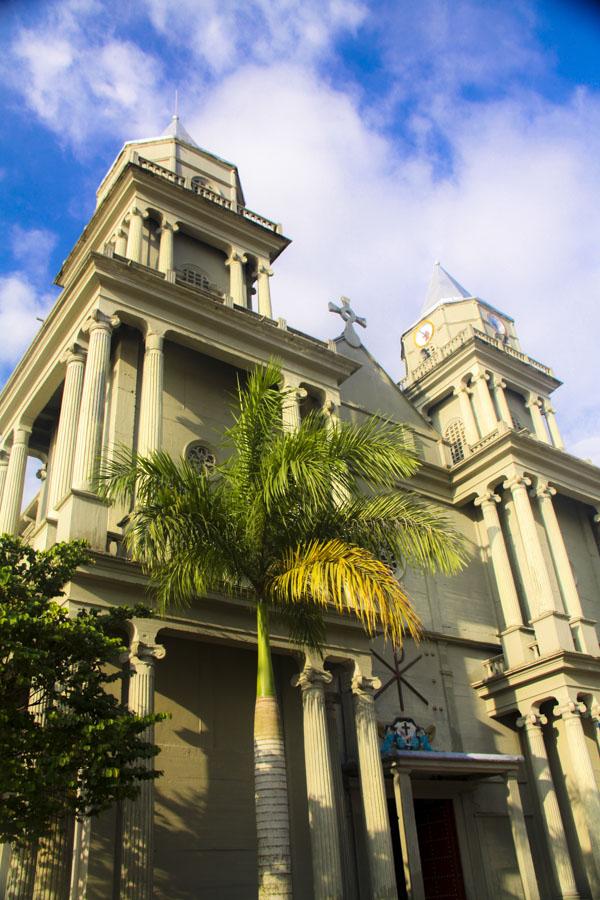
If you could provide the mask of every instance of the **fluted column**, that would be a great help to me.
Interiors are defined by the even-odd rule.
[[[332,674],[307,662],[302,672],[293,679],[293,684],[300,687],[302,692],[305,764],[312,857],[313,880],[315,900],[342,900],[343,894],[340,852],[332,763],[330,756],[325,703],[325,685],[332,681]]]
[[[488,434],[497,427],[497,419],[488,384],[490,377],[486,372],[480,371],[474,374],[472,380],[471,384],[474,395],[476,417],[482,436],[482,437]]]
[[[114,315],[111,319],[96,308],[92,313],[86,325],[89,335],[89,344],[83,386],[74,460],[73,487],[85,491],[92,491],[99,466],[101,452],[107,382],[110,358],[111,336],[113,328],[118,326],[120,320]]]
[[[5,896],[5,900],[32,900],[36,871],[37,843],[28,843],[24,848],[18,849],[13,847],[10,860]]]
[[[154,785],[152,780],[142,781],[139,796],[134,800],[124,801],[122,815],[122,852],[119,900],[150,900],[153,895],[154,817]],[[154,697],[155,661],[165,657],[165,648],[159,644],[145,644],[137,642],[132,645],[131,663],[133,672],[129,683],[129,708],[138,716],[152,715],[154,711]],[[154,739],[154,730],[151,726],[144,733],[143,738],[151,743]],[[140,760],[140,764],[150,770],[154,767],[154,758]]]
[[[282,389],[285,394],[283,409],[283,425],[285,430],[292,431],[296,430],[300,425],[301,420],[300,409],[300,401],[307,396],[307,391],[299,386],[298,381],[295,377],[291,376],[284,372]]]
[[[570,617],[570,622],[579,650],[597,656],[600,651],[594,621],[585,618],[568,554],[557,518],[552,499],[557,490],[546,482],[540,481],[535,489],[534,494],[537,498],[561,593],[566,610]]]
[[[327,719],[330,755],[333,779],[341,863],[342,869],[343,894],[344,900],[356,900],[356,873],[350,822],[342,769],[342,757],[338,737],[338,724],[336,708],[342,704],[338,691],[333,687],[325,690],[325,700]]]
[[[600,753],[600,705],[597,701],[593,701],[589,714],[594,726],[594,730],[597,746]]]
[[[531,639],[525,632],[521,609],[508,554],[496,505],[502,500],[500,496],[491,491],[486,491],[475,500],[475,506],[480,506],[485,524],[494,574],[505,623],[505,628],[502,636],[505,653],[509,669],[520,664],[526,660]]]
[[[87,817],[82,820],[75,820],[70,887],[69,900],[79,900],[86,897],[91,829],[91,819]]]
[[[543,408],[553,445],[559,449],[564,449],[564,443],[557,423],[555,411],[548,401],[543,401]]]
[[[510,490],[513,498],[520,534],[527,553],[529,573],[528,583],[530,592],[529,603],[541,655],[553,652],[560,649],[575,649],[568,623],[568,617],[556,608],[553,589],[529,499],[528,489],[531,485],[531,479],[521,474],[517,474],[505,482],[503,487]]]
[[[525,405],[529,409],[532,420],[535,436],[541,441],[545,443],[550,443],[549,437],[545,425],[541,410],[541,402],[539,397],[532,393],[531,393],[528,400]]]
[[[69,895],[72,861],[73,831],[74,823],[71,817],[54,820],[49,834],[40,839],[37,859],[37,863],[33,894],[33,900],[67,900]]]
[[[414,804],[410,771],[405,769],[401,770],[395,764],[392,768],[393,774],[394,792],[403,862],[406,889],[408,900],[425,900],[425,895],[422,866],[415,819]]]
[[[371,886],[370,897],[374,900],[397,900],[397,889],[382,763],[380,755],[374,699],[374,693],[381,685],[380,679],[364,676],[358,670],[352,681],[352,690],[354,695],[357,743],[359,762],[361,791],[366,832],[366,846],[369,863]]]
[[[139,208],[134,206],[129,213],[129,228],[127,238],[126,253],[126,257],[136,262],[141,262],[142,254],[143,220],[143,213]]]
[[[272,318],[272,309],[270,289],[270,278],[274,275],[267,259],[259,259],[257,267],[258,313],[266,317]]]
[[[50,474],[50,491],[49,508],[51,515],[55,510],[57,504],[64,498],[71,488],[77,431],[83,386],[85,365],[85,355],[79,344],[73,344],[67,351],[64,358],[66,365],[65,378],[55,447]]]
[[[126,257],[127,253],[127,231],[122,227],[117,230],[115,237],[115,253],[120,256]]]
[[[246,306],[246,302],[244,292],[244,271],[243,267],[247,260],[247,256],[237,249],[233,248],[224,264],[230,268],[230,293],[234,304],[241,306]]]
[[[585,704],[569,700],[567,703],[555,710],[563,719],[566,742],[568,746],[571,766],[567,768],[574,783],[579,797],[580,807],[586,822],[597,876],[600,876],[600,795],[583,727],[582,715],[587,712]]]
[[[163,220],[160,231],[160,237],[158,266],[158,270],[166,274],[174,268],[174,234],[178,229],[178,225]]]
[[[507,804],[520,877],[522,884],[524,900],[539,900],[540,896],[527,830],[523,809],[517,774],[515,771],[509,771],[505,777],[507,788]]]
[[[560,810],[551,773],[541,726],[547,722],[547,717],[532,713],[517,720],[517,725],[523,729],[525,735],[528,753],[533,773],[533,786],[536,792],[542,813],[542,821],[549,853],[547,857],[552,870],[556,887],[559,891],[558,896],[565,899],[579,897],[576,885]]]
[[[465,430],[465,436],[468,445],[473,445],[479,440],[480,436],[471,403],[470,397],[471,391],[464,385],[454,388],[454,394],[459,400],[460,411]]]
[[[149,330],[146,335],[141,394],[139,439],[138,444],[140,454],[144,455],[162,449],[163,401],[164,358],[163,347],[164,339],[163,335]]]
[[[4,450],[0,450],[0,510],[1,508],[8,467],[9,459],[9,455],[8,451]]]
[[[29,426],[18,424],[13,432],[13,439],[8,463],[0,513],[0,533],[14,534],[17,532],[21,510],[28,453],[28,447],[31,430]]]
[[[502,421],[508,426],[512,428],[512,419],[505,392],[507,385],[503,379],[494,374],[492,382],[492,389],[495,395],[497,408],[500,419]]]

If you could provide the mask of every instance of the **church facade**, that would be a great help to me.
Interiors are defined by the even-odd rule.
[[[324,659],[301,653],[276,629],[273,644],[288,763],[294,895],[299,900],[390,898],[491,900],[600,897],[600,652],[595,624],[600,615],[600,469],[565,452],[550,397],[560,383],[551,370],[522,350],[514,319],[471,294],[436,263],[422,315],[401,336],[407,377],[397,385],[362,345],[362,321],[342,298],[343,334],[334,341],[320,342],[273,315],[269,283],[276,260],[289,243],[279,225],[247,208],[236,166],[200,149],[175,118],[162,137],[126,143],[98,189],[96,210],[58,275],[62,293],[0,395],[0,531],[19,534],[40,550],[59,540],[86,538],[94,550],[94,565],[83,567],[66,591],[70,608],[144,603],[147,581],[123,550],[123,525],[128,509],[104,504],[93,491],[98,459],[121,443],[144,453],[160,448],[206,466],[218,461],[237,375],[276,356],[296,401],[288,411],[290,428],[315,407],[346,421],[377,414],[411,426],[423,465],[410,487],[444,508],[470,544],[470,564],[455,578],[400,572],[426,629],[421,645],[409,640],[398,654],[380,640],[370,642],[350,618],[329,617]],[[127,702],[138,714],[157,710],[171,715],[155,729],[162,776],[124,807],[67,830],[45,860],[4,848],[1,883],[8,898],[215,898],[233,900],[257,896],[252,751],[256,624],[243,598],[212,595],[162,619],[134,621]],[[22,510],[26,463],[31,455],[41,460],[41,490]]]

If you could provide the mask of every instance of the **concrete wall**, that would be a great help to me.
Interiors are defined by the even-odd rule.
[[[174,265],[176,269],[180,269],[186,264],[191,264],[200,268],[206,275],[211,283],[220,291],[224,293],[229,293],[229,272],[225,265],[225,255],[222,251],[184,233],[179,232],[174,235]]]

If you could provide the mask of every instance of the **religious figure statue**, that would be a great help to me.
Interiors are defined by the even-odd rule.
[[[411,717],[397,717],[392,724],[386,726],[383,741],[380,748],[381,756],[393,756],[396,751],[416,750],[423,751],[432,751],[431,741],[435,729],[426,729],[416,723]]]

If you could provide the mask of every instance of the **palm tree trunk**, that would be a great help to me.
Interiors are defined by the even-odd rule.
[[[258,651],[257,688],[254,729],[255,795],[258,850],[258,898],[292,898],[291,860],[286,766],[284,743],[273,672],[269,636],[268,613],[263,603],[259,602],[257,608],[257,635]]]

